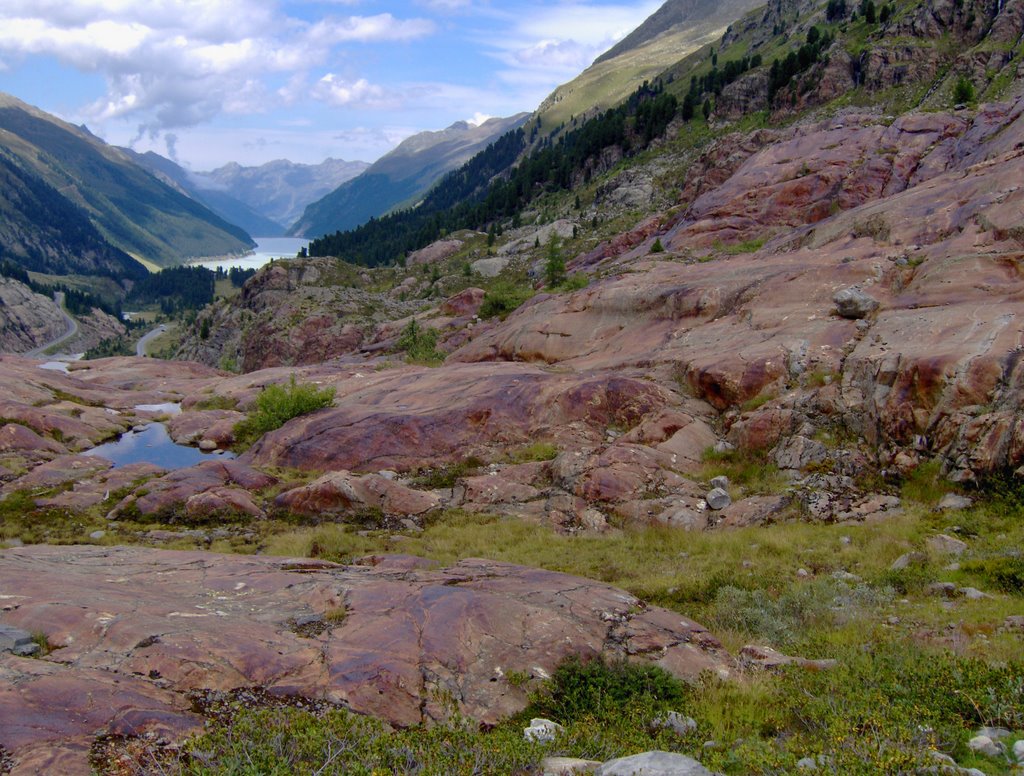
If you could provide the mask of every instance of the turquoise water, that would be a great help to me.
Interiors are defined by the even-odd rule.
[[[243,269],[257,269],[269,262],[271,258],[295,258],[299,250],[303,247],[308,247],[309,240],[303,238],[275,237],[254,237],[257,246],[253,253],[246,256],[234,258],[230,257],[193,262],[194,266],[202,266],[212,270],[221,267],[225,270],[235,267],[239,267]]]

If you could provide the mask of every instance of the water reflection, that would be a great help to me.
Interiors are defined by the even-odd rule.
[[[196,448],[177,444],[171,439],[165,426],[160,423],[152,423],[139,430],[126,432],[117,441],[101,445],[85,452],[85,455],[98,456],[111,461],[118,467],[139,463],[150,463],[169,470],[188,467],[213,457],[226,458],[234,458],[234,454],[228,452],[204,453]]]

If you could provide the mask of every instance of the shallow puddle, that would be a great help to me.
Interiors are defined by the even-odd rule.
[[[229,452],[204,453],[196,448],[177,444],[171,439],[165,426],[160,423],[152,423],[137,431],[126,432],[116,441],[101,445],[85,452],[85,455],[102,457],[111,461],[118,467],[139,463],[150,463],[169,470],[188,467],[211,458],[235,458],[234,454]]]

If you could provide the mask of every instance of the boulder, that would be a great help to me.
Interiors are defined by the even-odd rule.
[[[713,776],[713,774],[698,761],[685,755],[660,751],[648,751],[640,754],[609,760],[594,770],[595,776]]]
[[[722,510],[732,504],[732,500],[728,492],[720,487],[714,487],[709,491],[705,497],[708,507],[713,510]]]
[[[282,493],[275,500],[275,506],[297,514],[314,516],[324,514],[378,510],[385,515],[414,516],[423,514],[437,507],[441,501],[437,495],[412,489],[379,474],[355,475],[346,471],[329,472],[309,484]]]
[[[524,739],[531,742],[542,743],[548,743],[552,742],[560,735],[564,734],[565,728],[561,725],[550,720],[542,718],[532,718],[529,724],[524,730]]]
[[[542,776],[570,776],[574,774],[583,774],[592,773],[596,767],[601,765],[600,761],[566,757],[546,757],[541,762]]]
[[[0,623],[0,652],[8,652],[20,656],[28,656],[39,652],[39,646],[34,640],[31,634],[26,631]]]
[[[927,538],[926,543],[927,547],[936,554],[945,555],[959,556],[968,550],[968,545],[960,539],[944,534],[940,534]]]
[[[968,741],[968,748],[975,752],[989,757],[1000,758],[1005,755],[1006,747],[1000,742],[995,741],[987,735],[979,735],[972,738]]]
[[[836,305],[837,313],[844,318],[857,320],[865,318],[879,308],[879,302],[874,298],[858,288],[854,287],[841,290],[833,296],[833,301]]]
[[[697,730],[698,724],[692,717],[687,716],[675,711],[670,711],[663,717],[658,717],[651,721],[651,728],[655,730],[660,729],[670,730],[680,737],[684,737]]]
[[[741,663],[747,667],[765,670],[776,670],[785,666],[793,665],[814,670],[821,670],[831,668],[837,665],[837,661],[829,659],[823,659],[815,660],[786,655],[768,646],[747,645],[741,649],[738,657]]]
[[[485,293],[483,289],[472,287],[464,290],[444,301],[441,305],[440,310],[445,315],[456,317],[474,316],[478,312],[483,300]]]
[[[971,498],[954,493],[947,493],[942,498],[937,505],[937,509],[944,511],[957,511],[969,508],[973,503]]]

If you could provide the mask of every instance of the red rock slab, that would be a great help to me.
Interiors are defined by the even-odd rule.
[[[77,362],[71,367],[71,375],[74,379],[92,387],[164,397],[154,401],[137,400],[134,404],[157,403],[173,400],[173,396],[181,396],[187,393],[201,391],[216,383],[225,376],[224,372],[194,362],[132,357],[117,357]]]
[[[28,427],[14,423],[8,423],[0,427],[0,452],[15,452],[28,454],[41,457],[46,457],[67,452],[63,446],[51,439],[44,438]]]
[[[705,670],[728,672],[733,661],[706,629],[679,614],[647,606],[624,591],[578,577],[484,560],[466,560],[443,570],[407,557],[374,559],[373,565],[341,566],[319,561],[132,548],[34,546],[0,551],[0,591],[11,608],[3,613],[4,624],[44,633],[58,648],[41,660],[3,658],[0,671],[15,665],[38,684],[34,695],[20,692],[29,680],[18,674],[0,685],[0,709],[4,718],[32,720],[30,724],[0,727],[0,743],[21,763],[42,750],[79,752],[94,732],[122,728],[129,708],[133,724],[143,729],[159,725],[169,738],[178,738],[191,722],[177,693],[206,688],[225,690],[256,685],[274,693],[329,699],[403,726],[441,718],[446,712],[435,705],[436,690],[448,693],[468,717],[488,724],[525,706],[526,695],[502,679],[510,670],[545,676],[570,654],[618,656],[653,662],[691,680]],[[312,639],[295,632],[295,618],[319,614],[329,629]],[[80,712],[89,687],[104,698]]]
[[[235,485],[250,491],[261,490],[277,483],[277,479],[236,460],[206,460],[194,466],[174,471],[147,483],[144,495],[130,495],[114,509],[115,514],[131,504],[143,514],[152,514],[179,507],[195,495],[218,488]]]
[[[3,489],[4,493],[41,488],[51,488],[68,483],[90,478],[114,466],[110,461],[96,456],[72,455],[64,455],[39,465],[28,473],[5,485]]]
[[[478,288],[467,288],[443,302],[440,309],[443,314],[454,317],[472,316],[477,314],[483,301],[485,290]]]
[[[15,759],[12,775],[38,774],[87,775],[93,773],[88,760],[90,747],[98,734],[141,736],[146,734],[169,739],[179,739],[202,731],[203,719],[189,712],[187,700],[180,694],[160,688],[150,680],[106,671],[70,667],[48,661],[0,654],[0,740]]]
[[[359,476],[343,471],[329,473],[306,485],[282,493],[275,500],[275,506],[297,514],[315,516],[343,512],[376,509],[387,515],[413,516],[422,514],[438,507],[440,499],[435,495],[414,490],[377,474]]]
[[[206,410],[204,411],[185,411],[169,419],[166,424],[169,436],[175,443],[187,445],[206,439],[215,441],[220,445],[225,446],[233,441],[233,426],[246,417],[243,413],[231,410]]]
[[[582,434],[600,438],[610,425],[632,426],[649,412],[674,400],[671,393],[648,381],[611,373],[556,373],[528,364],[504,363],[496,364],[453,364],[439,369],[405,368],[352,376],[337,382],[336,407],[295,419],[261,439],[241,460],[260,466],[278,466],[312,470],[374,471],[383,469],[406,470],[437,466],[477,454],[492,459],[512,446],[551,437],[551,429],[571,439]]]

